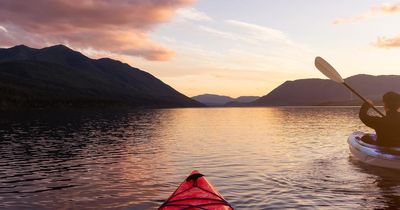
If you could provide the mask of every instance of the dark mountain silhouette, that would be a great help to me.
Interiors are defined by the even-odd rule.
[[[247,103],[252,102],[260,98],[259,96],[241,96],[236,98],[235,97],[234,102]]]
[[[219,95],[211,94],[202,94],[191,98],[201,103],[205,104],[209,106],[220,106],[224,104],[234,100],[234,99],[228,96]]]
[[[244,103],[248,103],[254,101],[260,97],[256,96],[242,96],[235,98],[234,98],[227,96],[211,94],[202,94],[191,98],[201,103],[205,104],[209,106],[221,106],[228,105],[232,103],[234,104],[239,103],[239,104]]]
[[[253,106],[302,106],[325,105],[358,105],[362,102],[342,85],[330,80],[318,79],[300,79],[302,80],[287,81],[282,84],[266,95],[255,101],[246,105]],[[362,74],[350,77],[344,80],[363,96],[372,100],[380,101],[383,94],[388,91],[395,91],[400,92],[400,75],[389,75],[375,76]]]
[[[203,106],[202,104],[183,95],[150,74],[121,62],[107,58],[97,59],[91,59],[76,51],[62,45],[58,45],[41,49],[35,49],[20,45],[6,49],[0,49],[0,109],[21,108],[79,107],[106,106],[147,107],[184,107]]]

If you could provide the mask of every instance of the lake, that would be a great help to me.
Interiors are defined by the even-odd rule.
[[[367,166],[352,159],[346,141],[349,134],[355,130],[370,131],[358,120],[358,108],[346,107],[280,107],[276,108],[217,108],[120,110],[27,112],[17,113],[0,113],[0,209],[155,209],[170,195],[192,170],[199,170],[236,209],[283,209],[287,208],[306,209],[382,209],[400,206],[400,172]]]

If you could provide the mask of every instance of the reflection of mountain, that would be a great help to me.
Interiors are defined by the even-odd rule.
[[[118,111],[109,111],[105,112],[81,110],[49,111],[10,112],[10,113],[3,112],[0,122],[0,139],[2,139],[0,146],[4,149],[0,153],[4,159],[10,158],[32,160],[38,158],[61,159],[73,159],[85,152],[86,156],[90,153],[106,153],[105,151],[114,147],[126,147],[126,137],[136,136],[135,144],[140,144],[139,140],[152,138],[154,134],[150,128],[144,129],[148,125],[152,125],[158,127],[162,127],[159,117],[159,111],[150,109],[141,109],[137,111],[126,112],[122,110]],[[145,125],[141,129],[137,129],[140,125]],[[15,132],[14,128],[19,131]]]
[[[198,102],[187,97],[180,93],[150,74],[115,60],[106,58],[95,60],[87,57],[62,45],[59,45],[41,49],[34,49],[21,45],[6,49],[0,49],[0,109],[15,108],[38,108],[76,106],[107,106],[112,105],[136,107],[177,107],[202,106]]]
[[[90,206],[102,205],[119,209],[125,209],[132,205],[132,199],[136,201],[144,196],[154,198],[160,195],[160,189],[148,184],[153,180],[164,178],[165,174],[158,171],[169,153],[164,151],[165,145],[165,139],[162,133],[173,119],[170,111],[175,109],[142,109],[106,111],[102,109],[97,111],[89,110],[45,110],[25,112],[12,112],[2,113],[0,121],[0,189],[2,200],[0,209],[25,209],[20,206],[29,206],[29,209],[61,209],[72,204],[74,209],[86,209]],[[156,202],[143,204],[142,208],[134,207],[134,209],[153,209]],[[56,198],[56,202],[49,202],[49,196]]]
[[[260,97],[256,96],[242,96],[235,98],[234,98],[227,96],[211,94],[202,94],[191,98],[201,103],[205,104],[209,106],[221,106],[225,105],[230,106],[228,105],[233,104],[248,103],[254,101]]]
[[[330,80],[318,79],[300,79],[302,80],[287,81],[276,88],[268,94],[249,104],[252,106],[298,106],[321,105],[357,105],[361,103],[357,97],[352,95],[345,87]],[[400,92],[400,76],[394,75],[379,76],[363,75],[357,75],[345,79],[345,81],[364,96],[373,100],[380,100],[383,94],[388,91],[396,91]]]

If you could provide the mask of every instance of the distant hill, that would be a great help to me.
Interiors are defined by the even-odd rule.
[[[113,106],[142,107],[194,107],[203,106],[202,104],[185,96],[147,72],[137,69],[119,61],[107,58],[97,59],[91,59],[76,51],[62,45],[58,45],[41,49],[35,49],[22,45],[6,49],[0,49],[0,109],[74,107]]]
[[[247,103],[252,102],[260,98],[259,96],[242,96],[238,97],[233,100],[234,102]]]
[[[248,103],[254,101],[260,97],[256,96],[242,96],[235,98],[234,98],[227,96],[211,94],[202,94],[191,98],[201,103],[205,104],[209,106],[223,106],[234,102],[243,103]]]
[[[203,94],[201,95],[200,95],[192,97],[192,99],[209,106],[219,106],[234,100],[234,99],[228,96],[219,95],[211,94]]]
[[[300,79],[302,80],[287,81],[282,84],[266,95],[253,102],[246,105],[251,106],[302,106],[325,105],[358,105],[362,102],[357,97],[352,95],[343,85],[334,82],[330,80],[318,79]],[[383,94],[388,91],[395,91],[400,92],[400,75],[391,75],[375,76],[361,74],[363,75],[355,75],[344,80],[362,95],[372,100],[380,101]]]

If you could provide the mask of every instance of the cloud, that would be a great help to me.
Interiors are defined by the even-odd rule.
[[[176,11],[178,21],[179,20],[183,20],[200,21],[209,21],[213,20],[212,18],[205,13],[195,9],[196,8],[182,8]]]
[[[379,48],[395,48],[400,47],[400,35],[397,36],[392,38],[380,37],[378,37],[378,39],[376,43],[374,43],[375,46]]]
[[[0,31],[7,33],[8,31],[6,28],[0,25]]]
[[[253,38],[260,40],[265,40],[269,41],[274,40],[283,40],[287,39],[287,36],[282,31],[267,27],[254,24],[235,20],[227,20],[226,22],[232,25],[239,27],[248,31],[253,35]]]
[[[45,0],[25,1],[3,0],[0,3],[0,45],[13,45],[22,43],[35,47],[42,47],[48,45],[61,43],[66,44],[74,48],[91,48],[100,51],[108,51],[112,53],[126,53],[126,55],[139,56],[149,60],[167,60],[174,56],[174,52],[154,42],[149,38],[149,34],[153,28],[160,24],[168,21],[179,8],[185,7],[193,3],[193,0],[115,0],[111,1],[107,0]]]
[[[202,31],[221,38],[235,41],[240,43],[244,43],[246,47],[247,46],[252,46],[253,49],[261,46],[265,46],[270,49],[276,49],[280,51],[294,50],[303,51],[309,51],[306,46],[296,43],[290,39],[290,37],[284,32],[280,30],[268,27],[246,22],[234,20],[226,20],[225,23],[232,27],[227,30],[222,31],[217,29],[205,26],[198,26],[198,29]]]
[[[136,56],[142,56],[149,60],[154,60],[163,61],[170,60],[175,54],[174,52],[159,46],[155,46],[152,48],[148,47],[143,49],[140,48],[130,49],[122,51],[121,52],[122,54]]]
[[[400,12],[400,3],[395,3],[397,4],[380,4],[382,5],[376,7],[372,7],[369,11],[363,13],[363,14],[347,18],[341,18],[334,21],[333,22],[334,25],[352,23],[356,22],[363,21],[379,16],[396,13]]]
[[[395,13],[400,12],[400,3],[396,3],[398,4],[382,4],[380,8],[380,9],[382,12],[391,13]]]
[[[209,25],[196,25],[197,29],[202,32],[201,36],[209,39],[214,43],[212,47],[199,45],[182,45],[177,49],[194,56],[189,56],[188,60],[192,57],[196,58],[197,67],[202,65],[203,69],[209,68],[211,64],[213,68],[228,69],[234,71],[247,72],[249,69],[262,72],[268,71],[273,72],[277,71],[282,72],[290,72],[294,69],[307,69],[309,65],[306,61],[314,58],[315,52],[304,44],[294,41],[288,34],[283,31],[265,26],[236,20],[225,20],[219,28],[215,28]]]
[[[249,41],[245,39],[244,39],[237,35],[230,32],[227,32],[216,29],[210,27],[204,26],[198,26],[198,29],[204,32],[206,32],[222,38],[225,39],[236,40],[234,41],[238,40]]]
[[[348,18],[341,18],[337,19],[332,22],[333,25],[345,24],[357,22],[366,20],[374,16],[375,16],[375,15],[368,13],[361,15]]]
[[[356,22],[363,21],[376,17],[385,15],[390,14],[400,13],[400,3],[396,3],[392,4],[382,4],[379,6],[372,7],[371,9],[363,14],[354,17],[338,19],[333,22],[334,25],[352,23]],[[392,38],[390,38],[383,36],[377,38],[377,41],[372,44],[374,46],[380,48],[395,48],[400,47],[400,35],[397,36]]]

